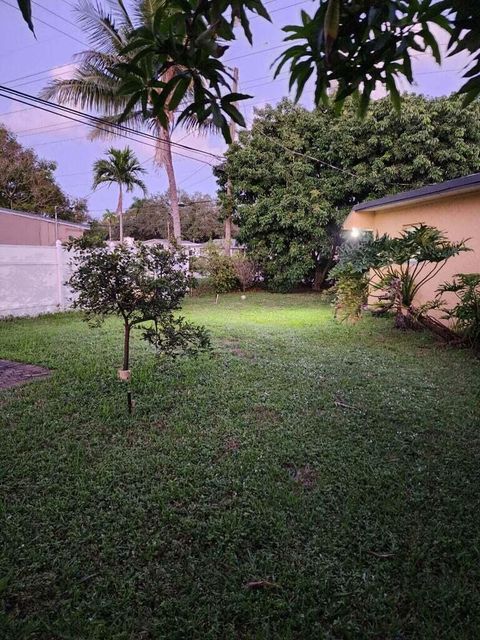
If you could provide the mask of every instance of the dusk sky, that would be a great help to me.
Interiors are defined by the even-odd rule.
[[[106,208],[115,209],[117,194],[115,188],[104,187],[92,193],[92,165],[110,146],[123,147],[127,144],[134,148],[148,172],[145,180],[151,194],[166,190],[167,183],[164,171],[153,166],[152,159],[155,150],[150,146],[117,138],[110,141],[91,141],[87,138],[89,129],[59,117],[0,98],[0,121],[16,134],[22,144],[33,148],[40,157],[55,160],[58,165],[56,177],[67,194],[77,197],[88,197],[89,211],[93,217],[101,217]],[[37,39],[35,40],[21,18],[15,0],[0,0],[0,84],[36,95],[54,77],[69,77],[75,53],[89,48],[83,31],[77,26],[73,0],[66,0],[33,2],[33,8]],[[226,63],[239,68],[241,91],[255,96],[241,106],[248,122],[252,121],[253,109],[269,103],[274,104],[288,94],[287,76],[284,72],[276,81],[270,66],[281,50],[283,34],[280,28],[286,24],[298,23],[301,8],[313,13],[316,1],[268,0],[264,3],[271,13],[272,25],[259,17],[252,20],[254,44],[251,48],[239,30],[239,40],[233,44],[225,57]],[[464,60],[460,56],[445,60],[441,70],[429,55],[419,54],[414,65],[417,85],[410,90],[432,96],[446,95],[459,88]],[[197,154],[197,160],[175,155],[175,166],[179,188],[192,192],[215,193],[216,185],[209,164],[205,164],[206,157]],[[185,133],[179,128],[174,134],[174,139],[195,148],[221,154],[226,147],[218,136],[201,137]],[[312,91],[307,89],[301,103],[312,108]],[[445,34],[440,34],[440,42],[445,43],[447,38]],[[196,153],[184,151],[193,157]],[[129,193],[126,205],[132,199]]]

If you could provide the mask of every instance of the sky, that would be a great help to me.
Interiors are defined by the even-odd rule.
[[[146,170],[145,180],[150,194],[166,191],[167,185],[165,170],[154,165],[152,143],[144,144],[119,139],[90,141],[87,127],[0,97],[0,122],[14,132],[22,145],[33,148],[39,156],[57,162],[56,179],[70,197],[87,197],[89,213],[99,219],[107,209],[115,210],[117,194],[115,187],[102,187],[92,192],[92,167],[94,162],[103,155],[109,146],[123,147],[127,144],[133,148]],[[37,39],[35,40],[21,18],[15,0],[0,0],[0,84],[35,96],[54,78],[69,78],[75,54],[89,47],[74,10],[75,0],[33,1],[33,11]],[[251,23],[254,41],[251,47],[241,32],[224,57],[226,63],[239,69],[240,91],[254,96],[240,105],[248,124],[252,123],[255,109],[267,104],[275,104],[289,93],[286,72],[274,80],[271,65],[282,50],[282,25],[299,23],[301,9],[313,14],[319,0],[266,0],[265,4],[271,15],[272,23],[255,16]],[[418,54],[414,64],[416,86],[400,85],[401,89],[433,96],[447,95],[461,87],[462,70],[466,60],[460,56],[446,59],[440,68],[429,54]],[[174,157],[178,187],[188,192],[215,193],[216,185],[211,166],[215,159],[192,151],[178,150]],[[221,156],[226,147],[219,135],[198,136],[178,128],[173,135],[174,141]],[[312,90],[308,86],[300,103],[312,109]],[[447,36],[440,32],[439,42],[445,44]],[[126,206],[132,199],[136,193],[127,195]],[[383,92],[377,91],[376,96],[381,97]]]

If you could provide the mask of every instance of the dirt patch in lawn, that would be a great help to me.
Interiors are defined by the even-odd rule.
[[[50,376],[50,370],[44,367],[5,360],[0,360],[0,389],[4,389],[20,385],[39,378],[44,378]]]
[[[308,464],[303,466],[298,467],[292,463],[288,463],[283,465],[293,480],[299,485],[306,489],[310,489],[314,488],[317,483],[318,476],[316,471]]]

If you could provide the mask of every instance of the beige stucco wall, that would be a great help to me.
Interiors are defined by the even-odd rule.
[[[0,211],[0,245],[22,245],[51,246],[55,245],[55,222],[40,217],[34,218],[30,216],[8,213]],[[58,221],[58,238],[61,242],[68,240],[71,236],[77,238],[82,236],[85,231],[84,229]]]
[[[348,217],[344,226],[346,230],[355,227],[362,229],[370,229],[381,235],[385,233],[393,237],[398,235],[407,227],[417,223],[422,223],[436,227],[443,231],[451,241],[458,241],[469,238],[467,245],[472,251],[459,254],[448,261],[437,277],[424,285],[418,295],[415,304],[420,305],[434,298],[437,287],[446,281],[450,281],[456,273],[480,273],[480,192],[473,192],[462,195],[445,197],[425,202],[418,202],[410,205],[406,204],[372,212],[352,212]]]

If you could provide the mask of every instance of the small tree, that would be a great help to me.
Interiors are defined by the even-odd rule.
[[[148,247],[139,244],[131,249],[119,244],[113,251],[104,246],[78,250],[72,260],[75,271],[68,282],[72,290],[77,296],[73,306],[84,311],[86,320],[96,326],[110,316],[121,316],[124,327],[123,373],[122,379],[129,379],[130,336],[132,327],[140,325],[144,328],[143,337],[156,347],[160,354],[174,356],[184,353],[190,355],[210,349],[210,341],[206,328],[188,323],[181,317],[175,317],[173,313],[179,309],[188,289],[188,279],[183,269],[183,259],[158,247]]]
[[[237,256],[233,257],[232,262],[233,267],[236,277],[240,283],[244,292],[254,284],[257,274],[258,268],[255,262],[244,255],[238,254]]]

